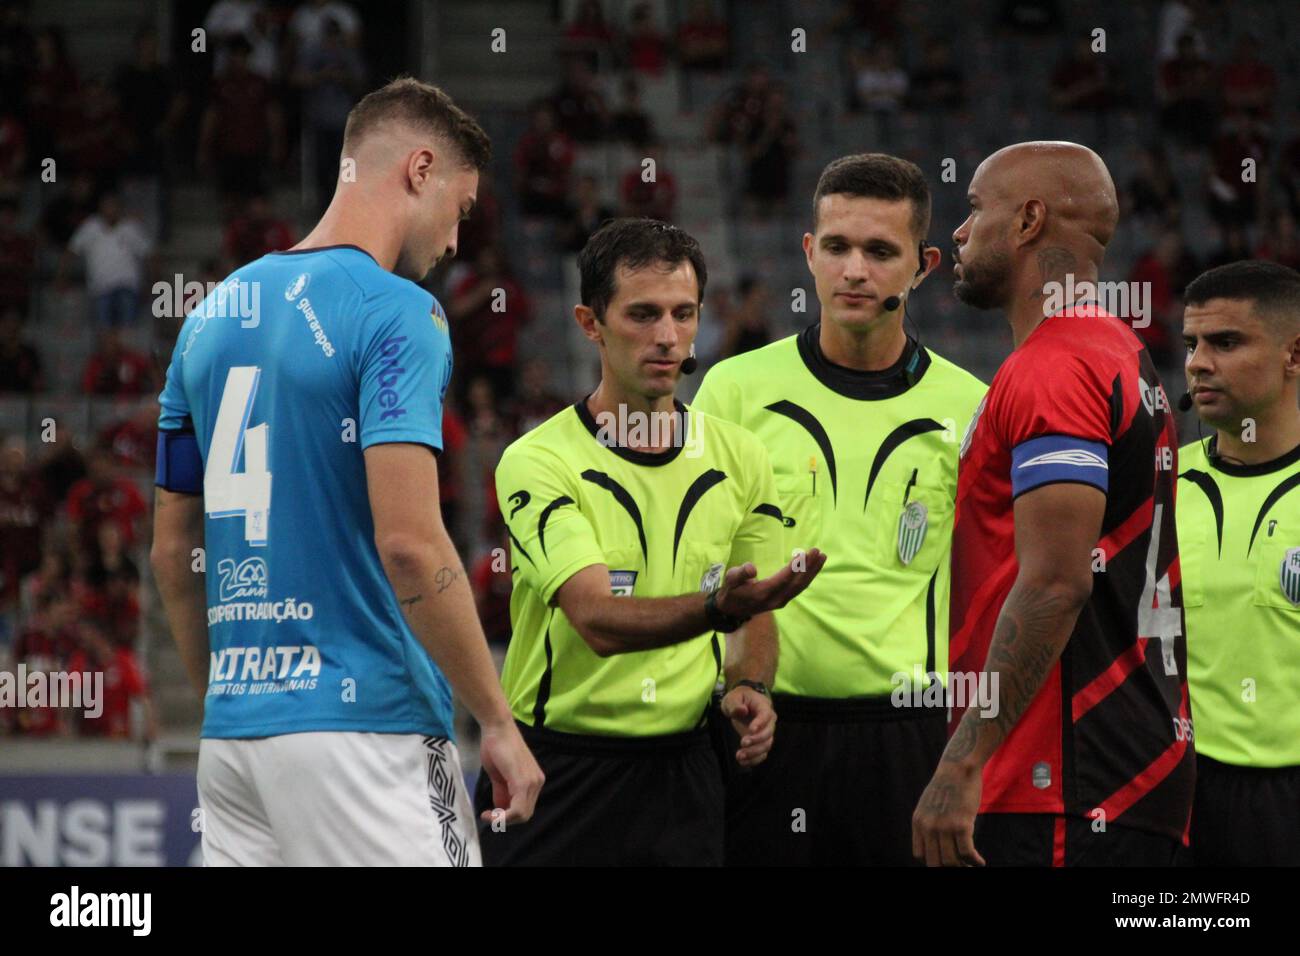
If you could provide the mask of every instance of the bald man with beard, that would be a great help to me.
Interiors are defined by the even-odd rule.
[[[961,445],[954,535],[950,627],[952,736],[913,816],[913,853],[930,865],[1172,865],[1186,839],[1195,777],[1174,507],[1178,441],[1167,397],[1143,343],[1126,323],[1104,311],[1091,295],[1118,216],[1114,185],[1103,161],[1088,148],[1064,142],[1029,142],[1003,148],[980,164],[967,190],[971,213],[954,234],[955,295],[975,308],[1005,310],[1016,348],[1000,368]]]

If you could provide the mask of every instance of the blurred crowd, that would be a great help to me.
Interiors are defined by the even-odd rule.
[[[179,324],[175,314],[159,315],[152,285],[183,266],[185,282],[216,283],[243,263],[295,244],[330,199],[348,109],[381,77],[367,33],[368,8],[335,0],[217,0],[201,12],[208,57],[189,57],[190,27],[164,39],[147,23],[134,32],[130,56],[100,72],[69,54],[68,27],[43,23],[36,3],[0,0],[0,668],[100,661],[129,700],[150,699],[139,651],[150,604],[139,573],[148,526],[158,392]],[[729,0],[567,0],[556,5],[557,53],[548,91],[504,124],[454,260],[429,281],[451,320],[455,364],[438,467],[447,522],[467,561],[490,639],[508,641],[509,568],[491,475],[507,443],[578,398],[566,384],[572,373],[523,345],[556,297],[530,280],[532,261],[573,256],[602,222],[618,214],[680,220],[688,185],[677,164],[684,145],[671,117],[703,117],[703,137],[728,156],[725,208],[734,234],[807,217],[799,160],[821,162],[831,125],[870,121],[879,136],[860,147],[894,151],[892,135],[923,118],[954,118],[954,130],[978,125],[989,80],[967,50],[901,0],[835,2],[818,42],[833,49],[834,88],[818,91],[820,115],[780,62],[755,52],[746,5]],[[988,8],[988,35],[1030,43],[1048,66],[1043,84],[1003,83],[1009,109],[1105,119],[1126,108],[1152,117],[1119,186],[1125,233],[1137,239],[1117,262],[1127,279],[1150,284],[1152,324],[1142,331],[1163,369],[1179,368],[1182,288],[1206,267],[1253,256],[1300,268],[1300,112],[1257,34],[1230,23],[1231,3],[1163,0],[1142,89],[1086,37],[1068,39],[1063,0],[1005,0]],[[743,261],[725,280],[711,281],[698,346],[703,364],[768,344],[791,329],[787,290],[758,264]],[[131,734],[120,719],[94,724],[0,711],[0,732]],[[42,407],[80,399],[98,410],[81,434],[60,418],[56,437],[42,437]],[[202,250],[178,236],[181,208],[199,193],[210,207]],[[596,176],[582,158],[595,149],[615,159],[608,176]],[[671,77],[677,113],[646,102]],[[25,420],[3,417],[9,399],[27,400]],[[929,239],[946,249],[949,223],[936,220]],[[545,329],[569,322],[566,314],[544,317]],[[149,710],[133,732],[156,725]]]

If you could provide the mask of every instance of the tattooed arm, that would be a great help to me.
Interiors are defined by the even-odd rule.
[[[379,556],[409,626],[483,730],[483,758],[494,784],[494,804],[507,809],[506,822],[529,819],[542,781],[542,774],[519,734],[493,664],[461,561],[442,521],[435,458],[426,446],[406,443],[375,444],[365,450],[368,489]]]
[[[1018,575],[998,617],[984,670],[997,680],[994,704],[986,715],[977,707],[968,708],[945,750],[938,768],[913,817],[913,854],[931,864],[983,863],[973,844],[974,817],[978,813],[982,767],[1016,725],[1047,679],[1070,637],[1078,615],[1092,592],[1091,554],[1100,536],[1106,500],[1102,491],[1085,484],[1063,483],[1040,486],[1018,497],[1014,506]]]

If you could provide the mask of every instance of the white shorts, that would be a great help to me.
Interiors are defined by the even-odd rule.
[[[458,751],[448,738],[406,734],[346,732],[312,732],[253,739],[201,739],[198,778],[204,864],[214,866],[481,866],[481,858],[472,803],[463,781]]]

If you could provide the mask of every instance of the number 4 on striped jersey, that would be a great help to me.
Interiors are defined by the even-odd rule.
[[[1178,671],[1175,653],[1175,639],[1182,634],[1182,619],[1179,607],[1173,605],[1170,580],[1167,572],[1156,581],[1156,573],[1163,515],[1163,504],[1155,504],[1153,513],[1151,537],[1146,559],[1145,582],[1138,609],[1138,633],[1140,638],[1158,637],[1161,642],[1163,664],[1165,675],[1176,675]]]

